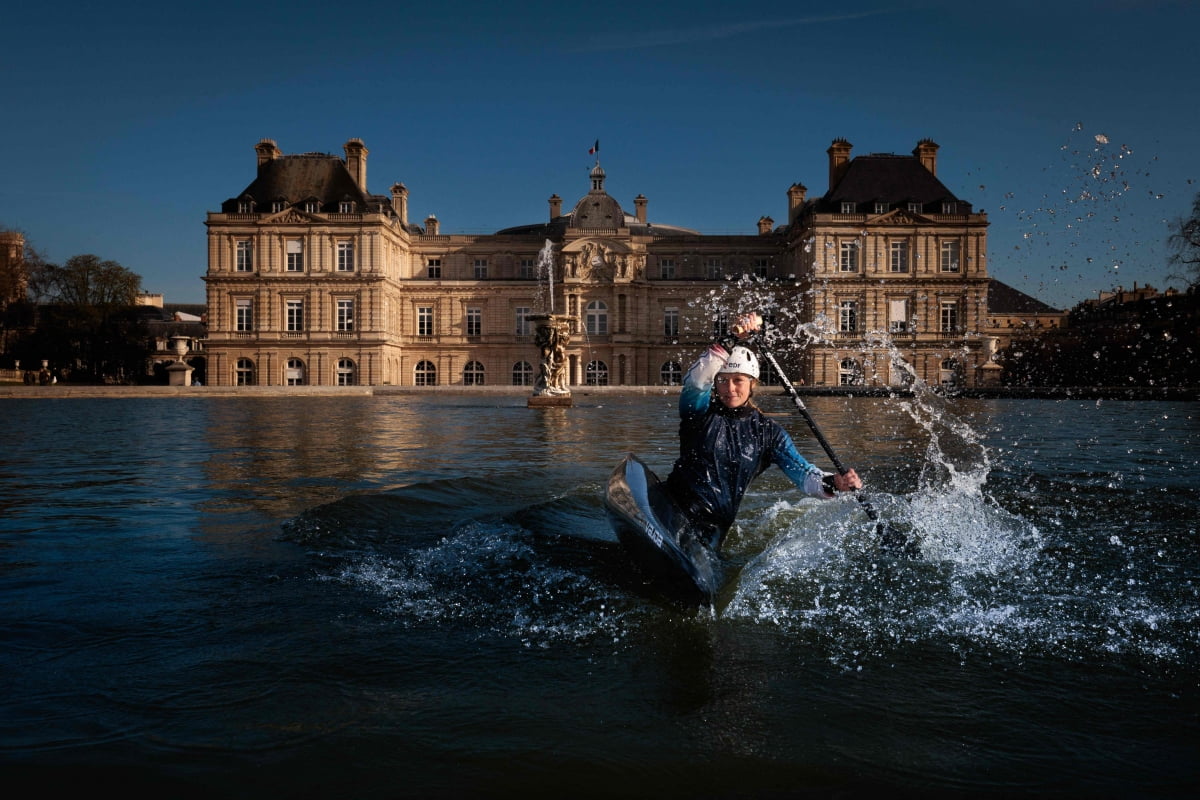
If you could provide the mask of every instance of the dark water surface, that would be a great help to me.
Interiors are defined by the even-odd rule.
[[[3,400],[0,433],[0,774],[39,793],[82,788],[137,797],[575,797],[962,796],[1192,797],[1200,785],[1200,425],[1196,403],[1164,402],[812,398],[807,404],[845,461],[860,469],[882,516],[920,541],[920,559],[892,557],[876,549],[873,527],[851,497],[824,504],[799,495],[776,469],[756,481],[727,547],[730,580],[714,612],[691,612],[654,597],[631,572],[601,510],[602,484],[627,449],[665,475],[676,450],[675,396],[578,395],[575,408],[530,410],[521,396],[307,397]],[[828,466],[785,397],[763,398],[817,463]]]

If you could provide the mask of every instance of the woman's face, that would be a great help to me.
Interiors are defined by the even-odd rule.
[[[739,373],[725,373],[716,375],[715,386],[719,400],[728,408],[737,408],[745,404],[750,398],[755,381],[750,376]]]

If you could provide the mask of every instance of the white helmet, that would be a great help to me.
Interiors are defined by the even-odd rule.
[[[760,373],[758,360],[752,352],[743,346],[734,346],[725,364],[718,372],[718,374],[729,373],[738,373],[747,375],[757,380]]]

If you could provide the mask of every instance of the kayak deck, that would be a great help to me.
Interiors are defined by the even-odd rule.
[[[637,569],[666,593],[689,604],[712,606],[720,583],[719,561],[715,552],[693,533],[686,516],[674,502],[657,476],[638,458],[630,452],[613,471],[606,486],[605,507],[609,520],[619,539],[631,556]]]

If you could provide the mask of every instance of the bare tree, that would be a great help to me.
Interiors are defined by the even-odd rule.
[[[1177,218],[1172,224],[1172,232],[1168,240],[1169,245],[1174,252],[1170,258],[1170,263],[1181,271],[1170,276],[1186,280],[1190,287],[1200,285],[1200,192],[1194,199],[1190,218]]]
[[[134,305],[141,286],[141,277],[114,261],[101,259],[97,256],[88,254],[70,257],[63,267],[47,265],[46,281],[51,301],[70,306],[89,306],[107,308]]]

